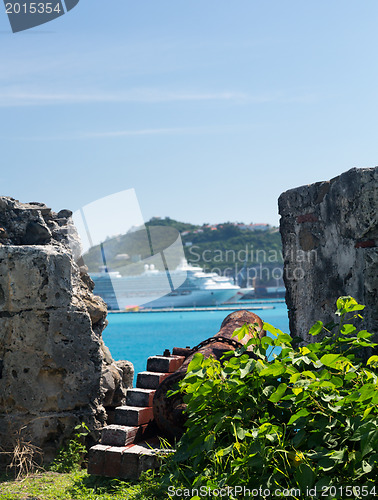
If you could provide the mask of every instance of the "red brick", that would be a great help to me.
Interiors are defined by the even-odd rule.
[[[184,356],[150,356],[147,361],[147,371],[153,372],[172,373],[176,371],[181,366],[185,359]]]
[[[156,468],[160,466],[160,456],[173,451],[161,449],[159,441],[156,438],[136,445],[132,444],[125,447],[109,447],[102,445],[97,445],[91,448],[89,458],[88,473],[92,474],[103,475],[109,477],[119,477],[125,479],[139,479],[140,473],[147,470]],[[98,466],[102,467],[99,470]]]
[[[137,480],[142,472],[159,467],[160,463],[159,456],[162,450],[156,449],[152,449],[145,443],[139,443],[141,444],[134,445],[125,450],[122,455],[122,459],[120,475],[123,479],[132,479]]]
[[[136,384],[137,388],[156,389],[162,381],[170,375],[169,373],[164,373],[144,371],[137,374],[137,382]]]
[[[125,446],[129,444],[134,442],[136,436],[138,431],[138,427],[133,425],[133,427],[122,425],[113,425],[115,424],[106,426],[102,429],[101,440],[101,444],[105,445],[114,446]]]
[[[121,465],[122,453],[125,449],[125,447],[109,447],[105,452],[105,460],[103,470],[103,475],[110,477],[118,477],[120,473]]]
[[[115,417],[117,424],[127,426],[137,426],[148,423],[149,421],[153,420],[153,407],[141,407],[124,406],[116,408]]]
[[[91,447],[89,451],[88,458],[88,474],[99,475],[103,475],[104,466],[105,460],[105,453],[109,446],[98,444],[98,445]]]
[[[172,373],[179,369],[185,360],[185,357],[183,356],[171,356],[171,359],[169,369],[169,373]]]
[[[156,390],[150,389],[135,388],[133,389],[128,389],[126,397],[126,404],[129,406],[138,406],[145,407],[152,406],[153,402],[153,398]]]
[[[122,458],[121,463],[119,477],[123,479],[135,480],[139,479],[138,469],[139,457],[137,453],[130,451],[134,448],[132,446],[122,454]]]

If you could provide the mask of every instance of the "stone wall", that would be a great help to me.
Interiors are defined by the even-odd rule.
[[[80,256],[80,244],[68,210],[62,210],[57,214],[41,203],[22,204],[12,198],[0,197],[0,447],[9,451],[19,430],[25,425],[21,436],[43,450],[45,461],[49,461],[63,441],[71,435],[75,425],[84,420],[92,429],[99,429],[106,421],[105,406],[117,406],[124,401],[127,387],[132,385],[133,369],[129,362],[115,363],[102,340],[102,332],[106,325],[106,306],[102,299],[92,294],[93,284],[84,267],[79,267],[75,260]]]
[[[280,228],[283,245],[284,261],[284,279],[287,290],[286,299],[289,311],[290,329],[292,334],[300,336],[309,342],[314,341],[313,337],[308,335],[308,330],[318,319],[326,323],[335,318],[334,314],[336,298],[343,295],[350,295],[365,306],[363,327],[374,333],[378,333],[378,302],[377,298],[378,280],[378,167],[373,168],[354,168],[331,180],[289,190],[279,197]]]

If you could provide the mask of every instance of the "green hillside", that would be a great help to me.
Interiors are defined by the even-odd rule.
[[[166,249],[173,243],[177,236],[176,230],[180,232],[184,248],[185,257],[190,263],[200,266],[207,272],[213,271],[223,275],[236,276],[246,263],[250,278],[256,277],[259,283],[270,284],[276,284],[283,264],[281,240],[278,228],[264,226],[264,230],[255,230],[243,229],[244,225],[227,222],[211,226],[206,224],[201,226],[174,220],[167,217],[163,219],[154,218],[146,223],[150,236],[150,240],[144,228],[137,231],[106,240],[104,246],[107,264],[110,270],[117,270],[123,274],[131,274],[142,269],[144,265],[140,261],[159,251],[170,252]],[[90,272],[97,272],[102,263],[100,245],[92,248],[84,257]],[[157,228],[166,227],[166,231]],[[151,242],[153,249],[151,253]]]

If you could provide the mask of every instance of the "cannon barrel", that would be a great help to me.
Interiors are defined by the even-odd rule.
[[[179,381],[184,378],[189,364],[193,358],[196,352],[200,352],[206,358],[212,356],[219,360],[226,351],[234,350],[241,342],[244,346],[253,335],[245,337],[239,342],[232,339],[233,332],[245,324],[255,324],[255,331],[259,338],[261,338],[266,335],[261,318],[250,311],[242,310],[231,313],[223,320],[219,332],[209,339],[201,343],[195,350],[183,349],[174,349],[173,354],[182,354],[186,353],[187,357],[181,367],[175,372],[164,380],[158,387],[154,396],[153,405],[154,419],[162,435],[172,441],[180,438],[184,431],[184,426],[186,419],[185,411],[186,407],[180,393],[168,397],[167,392],[176,388]],[[254,345],[247,346],[247,351],[253,352]]]

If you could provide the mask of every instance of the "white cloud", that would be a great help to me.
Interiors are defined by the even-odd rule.
[[[15,136],[7,139],[19,141],[43,142],[48,141],[62,141],[81,140],[100,139],[115,138],[144,136],[165,135],[192,134],[208,134],[229,132],[233,130],[233,127],[216,125],[214,126],[204,126],[182,127],[160,128],[119,130],[91,132],[73,132],[65,134],[40,136]]]
[[[134,136],[157,135],[169,135],[174,134],[197,133],[202,133],[205,131],[203,127],[196,128],[164,128],[152,129],[130,130],[115,131],[101,132],[96,132],[86,133],[81,136],[84,138],[102,138],[121,137]]]
[[[243,101],[248,98],[246,94],[239,92],[228,91],[206,92],[178,91],[155,89],[131,89],[123,92],[115,91],[109,91],[89,92],[81,91],[69,93],[65,92],[52,92],[48,91],[44,92],[25,89],[3,89],[0,93],[0,107],[55,105],[63,104],[98,103],[146,102],[150,103],[188,101]]]

